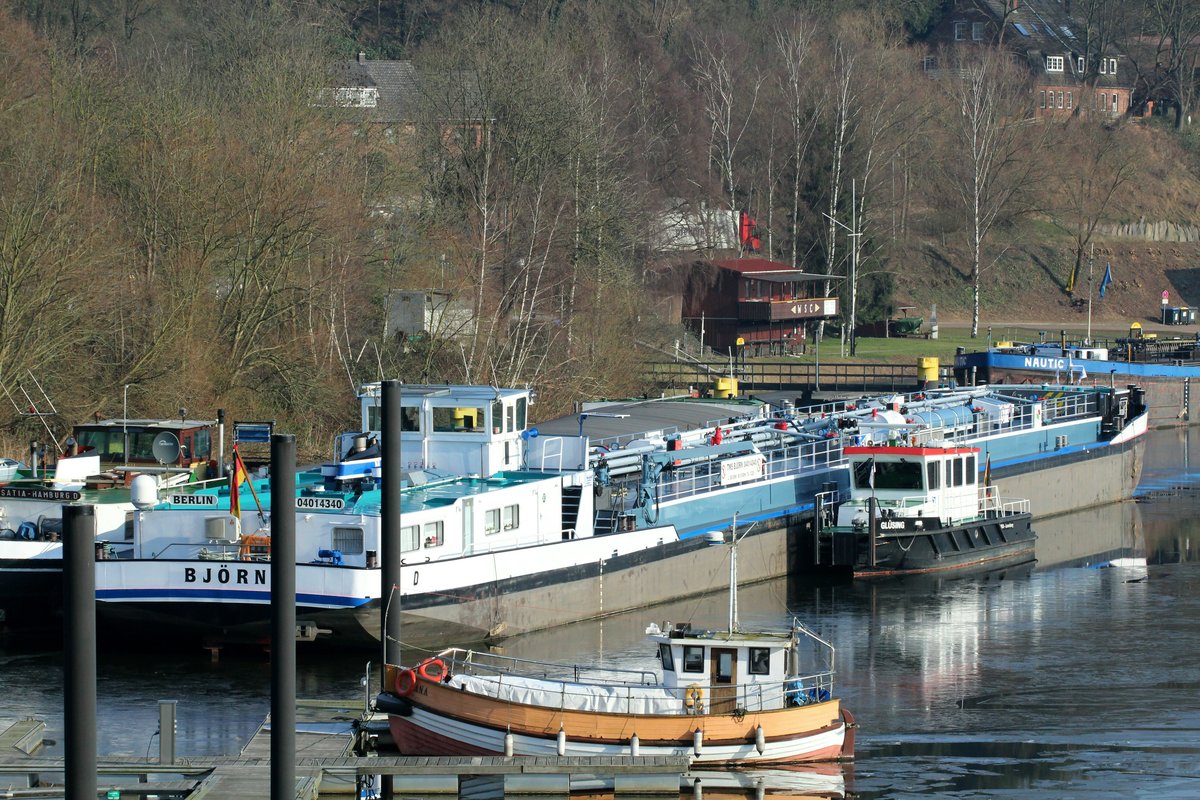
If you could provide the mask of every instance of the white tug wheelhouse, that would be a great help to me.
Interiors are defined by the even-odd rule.
[[[887,530],[891,519],[924,519],[929,526],[949,525],[955,521],[979,517],[983,505],[978,482],[978,448],[931,446],[887,446],[846,447],[844,451],[851,468],[850,498],[839,508],[837,526],[865,530],[869,524],[868,509],[873,498],[877,523],[881,532]],[[898,529],[907,527],[901,523],[894,526]]]

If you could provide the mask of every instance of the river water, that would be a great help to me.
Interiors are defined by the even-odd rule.
[[[742,588],[738,603],[741,626],[782,625],[794,614],[836,646],[840,695],[859,720],[857,761],[842,770],[835,787],[861,798],[949,797],[962,798],[1200,798],[1200,558],[1195,550],[1200,479],[1200,429],[1154,431],[1148,437],[1140,500],[1038,522],[1037,564],[976,576],[831,583],[798,578]],[[155,755],[159,700],[178,700],[177,752],[182,755],[235,754],[269,712],[270,666],[265,654],[227,654],[214,663],[206,652],[118,651],[101,646],[98,681],[99,742],[102,755]],[[716,628],[728,623],[728,594],[722,591],[708,597],[507,641],[503,652],[520,657],[644,664],[651,652],[642,637],[647,622],[685,619]],[[0,725],[30,715],[47,721],[50,754],[61,754],[63,670],[59,648],[26,644],[0,648]],[[304,698],[362,698],[374,694],[360,684],[374,653],[316,654],[301,648],[297,695]],[[1148,566],[1099,567],[1113,558],[1144,556]]]

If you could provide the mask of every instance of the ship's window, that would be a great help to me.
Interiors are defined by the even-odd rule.
[[[346,555],[363,553],[364,547],[363,529],[355,527],[334,527],[332,533],[332,547]]]
[[[928,463],[927,470],[928,490],[932,491],[940,488],[941,469],[941,462],[933,461]]]
[[[682,672],[693,673],[700,673],[704,671],[704,648],[701,646],[684,646],[683,665]]]
[[[493,401],[491,408],[491,414],[492,434],[500,434],[501,428],[504,410],[503,405],[500,401]]]
[[[666,643],[659,643],[659,654],[662,667],[665,672],[674,672],[675,670],[672,651],[670,645]]]
[[[196,430],[193,434],[193,443],[192,458],[208,460],[211,452],[211,432],[207,429]]]
[[[976,459],[976,455],[970,455],[966,457],[966,465],[965,470],[966,482],[969,484],[973,484],[977,482]]]
[[[526,398],[518,398],[516,405],[516,427],[518,431],[524,431],[527,425],[527,416],[528,402]]]
[[[505,406],[505,431],[510,432],[514,431],[515,425],[515,408],[511,405]]]
[[[749,673],[755,675],[767,675],[770,671],[770,648],[763,648],[751,647],[749,650]]]
[[[490,509],[485,512],[485,523],[484,530],[485,534],[491,534],[498,533],[501,529],[501,513],[499,508],[494,509]]]
[[[856,488],[868,488],[873,487],[878,490],[922,490],[922,473],[921,464],[914,462],[891,462],[868,460],[854,464],[854,480]]]
[[[955,458],[952,460],[953,468],[952,466],[953,476],[952,483],[951,485],[955,487],[962,486],[964,482],[963,473],[963,459],[959,458]]]
[[[504,530],[512,530],[518,528],[520,523],[519,514],[519,506],[514,504],[504,507],[503,512],[503,524]]]
[[[419,407],[413,406],[402,406],[401,415],[401,431],[420,431],[420,411]],[[374,427],[370,430],[380,430]]]
[[[444,526],[443,521],[438,521],[425,523],[423,527],[424,543],[424,547],[428,548],[442,545],[444,541]]]
[[[717,683],[727,684],[732,683],[733,677],[733,653],[728,651],[724,651],[717,654],[716,672],[713,679]]]
[[[438,432],[454,432],[482,430],[483,408],[434,407],[432,411],[433,421],[433,431]]]
[[[402,552],[412,551],[418,549],[420,545],[419,540],[419,526],[416,525],[402,526],[400,533],[401,535],[401,548]]]

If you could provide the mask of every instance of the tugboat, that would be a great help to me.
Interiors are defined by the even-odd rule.
[[[1015,564],[1033,560],[1035,539],[1028,500],[1000,497],[990,478],[990,468],[985,466],[982,484],[977,477],[978,448],[890,440],[887,444],[845,447],[844,451],[851,468],[850,498],[836,507],[836,524],[820,530],[821,546],[831,552],[830,564],[850,565],[855,577],[935,572],[967,568],[999,561]]]

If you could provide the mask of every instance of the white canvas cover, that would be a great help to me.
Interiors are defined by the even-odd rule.
[[[511,675],[489,676],[475,676],[456,674],[448,682],[452,687],[510,702],[567,710],[645,715],[650,714],[669,715],[686,713],[681,697],[677,692],[660,687],[638,686],[605,686],[538,679]]]

